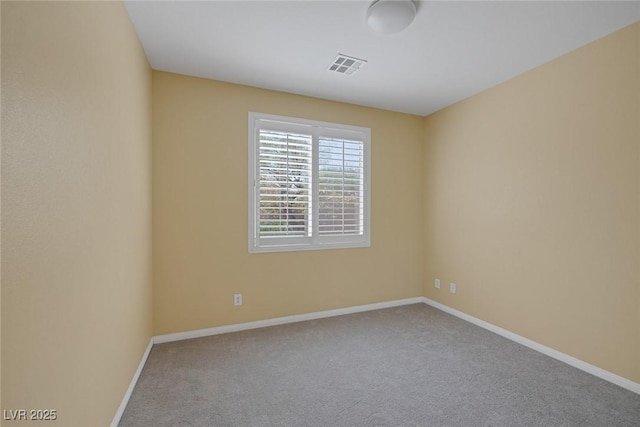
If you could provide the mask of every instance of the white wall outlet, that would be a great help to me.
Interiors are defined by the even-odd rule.
[[[234,306],[238,306],[242,305],[242,294],[234,294]]]
[[[456,292],[456,284],[452,282],[450,284],[450,293],[455,294]]]
[[[434,284],[435,288],[440,289],[441,285],[440,284],[440,279],[436,278]]]

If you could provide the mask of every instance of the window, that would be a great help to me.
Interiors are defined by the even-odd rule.
[[[336,124],[254,113],[249,113],[249,252],[269,252],[370,246],[369,226],[370,137],[370,129]]]

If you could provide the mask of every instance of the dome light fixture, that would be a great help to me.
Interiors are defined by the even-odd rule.
[[[407,28],[414,20],[417,11],[415,3],[411,0],[376,0],[368,9],[366,16],[367,24],[374,30],[383,34],[392,34],[397,33]]]

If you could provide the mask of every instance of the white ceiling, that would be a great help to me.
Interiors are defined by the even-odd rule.
[[[416,19],[409,28],[398,34],[385,36],[374,32],[365,23],[366,10],[372,1],[303,1],[181,1],[129,1],[125,3],[152,68],[160,70],[420,115],[426,115],[502,82],[630,24],[640,20],[640,1],[585,1],[419,1]],[[338,52],[369,61],[361,70],[349,76],[327,71]]]

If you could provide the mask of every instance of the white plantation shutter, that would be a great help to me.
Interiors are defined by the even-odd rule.
[[[311,135],[298,134],[265,130],[260,130],[259,137],[259,237],[278,236],[310,236],[311,203],[312,199],[311,186],[312,164],[312,140]]]
[[[369,129],[269,115],[249,113],[249,252],[280,251],[369,246]]]
[[[364,141],[329,138],[320,137],[318,146],[319,156],[319,172],[318,176],[319,206],[318,231],[319,235],[362,235],[364,231],[363,227],[364,213]]]

